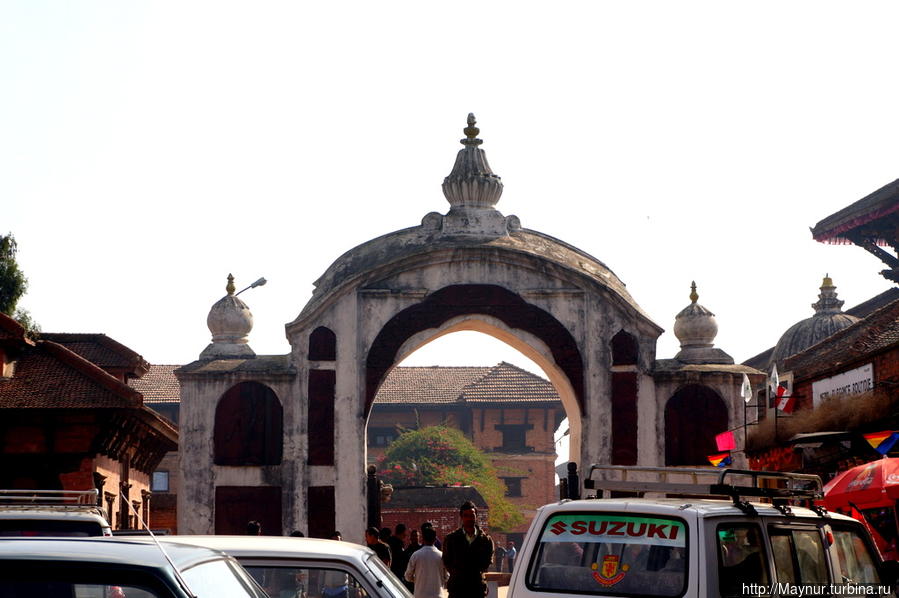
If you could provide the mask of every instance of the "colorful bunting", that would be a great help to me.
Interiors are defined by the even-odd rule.
[[[726,452],[717,454],[707,456],[707,457],[711,464],[716,467],[722,468],[732,463],[732,460],[730,454]]]
[[[891,431],[883,431],[874,433],[864,434],[865,440],[878,452],[883,455],[885,455],[889,452],[899,439],[899,433]]]

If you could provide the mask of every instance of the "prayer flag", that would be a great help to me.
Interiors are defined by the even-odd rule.
[[[795,407],[795,398],[791,395],[786,394],[787,389],[783,386],[779,386],[777,392],[777,409],[787,414],[792,413]]]
[[[774,364],[769,379],[769,386],[772,394],[776,395],[779,384],[779,380],[777,371],[776,364]]]
[[[886,431],[874,433],[864,434],[865,440],[877,451],[882,455],[886,455],[896,443],[899,438],[899,433],[891,431]]]
[[[730,454],[726,452],[717,454],[707,456],[707,457],[711,464],[716,467],[722,468],[732,463],[732,460]]]
[[[727,431],[715,436],[718,451],[727,451],[734,450],[736,447],[734,435],[732,431]]]
[[[752,399],[752,390],[750,382],[748,376],[744,372],[741,390],[741,395],[747,405]]]

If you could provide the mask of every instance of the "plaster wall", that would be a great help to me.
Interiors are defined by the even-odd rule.
[[[183,375],[179,377],[181,385],[180,432],[181,444],[180,475],[177,508],[179,534],[214,534],[215,485],[273,485],[282,485],[282,503],[285,513],[285,523],[289,525],[295,517],[295,501],[304,498],[293,495],[292,481],[295,477],[297,457],[296,442],[285,442],[281,466],[255,467],[223,467],[214,465],[214,430],[216,405],[224,393],[239,382],[252,380],[269,386],[282,403],[285,440],[295,435],[288,432],[297,425],[297,403],[286,399],[291,396],[290,383],[281,378],[272,379],[258,373],[242,372],[215,376],[201,375]]]

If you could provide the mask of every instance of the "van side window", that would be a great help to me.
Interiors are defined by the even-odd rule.
[[[718,561],[719,565],[718,574],[720,592],[722,597],[746,596],[748,591],[745,587],[751,584],[767,587],[770,579],[761,531],[758,525],[734,522],[719,524],[717,528]]]
[[[842,584],[880,584],[876,568],[875,561],[868,546],[862,537],[856,530],[840,529],[833,529],[837,570],[835,574],[840,576]]]
[[[825,584],[829,583],[827,567],[821,533],[818,529],[798,529],[778,528],[773,526],[769,529],[775,566],[775,574],[777,583],[797,584]]]

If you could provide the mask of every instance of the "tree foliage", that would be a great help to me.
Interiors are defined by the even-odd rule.
[[[17,244],[11,233],[5,236],[0,235],[0,311],[11,316],[15,313],[17,303],[27,289],[27,279],[20,269],[16,260]]]
[[[432,426],[402,433],[389,447],[379,462],[379,475],[386,482],[398,486],[420,485],[449,486],[468,485],[475,487],[485,499],[489,508],[488,518],[491,529],[498,531],[508,531],[525,521],[517,508],[505,498],[505,485],[498,479],[496,471],[485,454],[472,444],[459,430],[444,426]]]
[[[25,328],[28,335],[34,337],[40,333],[40,328],[28,311],[17,307],[18,301],[27,289],[28,281],[24,274],[19,267],[16,258],[17,244],[13,235],[10,233],[4,236],[0,234],[0,312],[11,316]]]

